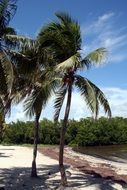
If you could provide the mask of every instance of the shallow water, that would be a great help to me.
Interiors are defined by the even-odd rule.
[[[125,159],[126,161],[127,157],[127,144],[125,145],[116,145],[100,146],[93,146],[81,147],[77,147],[73,148],[73,150],[81,153],[93,156],[110,160],[114,160],[114,158],[118,160],[121,159]]]

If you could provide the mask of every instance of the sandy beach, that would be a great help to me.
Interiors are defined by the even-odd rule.
[[[31,178],[30,175],[31,168],[32,154],[32,148],[23,147],[17,146],[1,146],[0,144],[0,189],[2,189],[2,187],[6,190],[43,190],[58,189],[60,182],[60,175],[58,169],[58,161],[55,159],[50,158],[51,156],[50,157],[38,152],[37,161],[37,165],[39,178]],[[72,173],[70,177],[68,177],[69,187],[65,188],[67,189],[94,190],[122,190],[127,189],[124,184],[117,183],[110,179],[103,179],[103,178],[92,175],[86,174],[71,166],[67,163],[66,166],[66,170]],[[118,168],[116,165],[116,169],[120,172],[124,171],[123,170],[124,166],[123,165],[121,170],[119,170],[120,164],[120,162]],[[97,160],[93,161],[91,157],[91,163],[92,163],[96,165],[97,163],[98,165]],[[98,160],[98,162],[103,162],[101,161]],[[126,167],[125,169],[125,174],[126,172]],[[90,157],[87,158],[90,160]]]

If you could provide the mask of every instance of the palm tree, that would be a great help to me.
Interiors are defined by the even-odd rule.
[[[55,90],[58,85],[59,78],[58,77],[56,78],[52,68],[50,68],[48,64],[50,62],[49,59],[50,56],[48,54],[48,58],[45,57],[44,54],[42,57],[42,51],[41,53],[39,48],[38,53],[36,53],[37,58],[35,62],[35,58],[34,61],[35,63],[36,61],[36,69],[35,67],[33,76],[30,76],[31,84],[32,84],[31,88],[27,94],[27,97],[25,101],[25,110],[27,115],[31,117],[35,116],[34,133],[34,140],[33,157],[31,175],[31,177],[37,177],[36,159],[37,155],[37,149],[39,137],[39,121],[42,110],[44,109],[47,104],[48,101],[52,94]],[[45,62],[47,62],[47,59],[48,59],[48,63]]]
[[[29,95],[27,94],[28,95],[25,101],[24,107],[25,106],[26,115],[30,116],[31,117],[35,116],[34,133],[34,140],[33,155],[32,168],[31,173],[31,177],[37,177],[36,159],[37,155],[37,149],[39,138],[39,121],[41,113],[45,106],[46,106],[47,102],[51,95],[53,88],[53,81],[50,81],[48,76],[47,78],[47,72],[46,74],[44,70],[44,72],[40,70],[39,71],[40,67],[37,67],[34,71],[34,76],[33,74],[34,79],[32,80],[32,87],[30,91],[29,90]]]
[[[71,103],[73,88],[77,88],[83,97],[91,111],[93,112],[96,118],[99,113],[99,109],[100,105],[102,106],[110,118],[111,116],[111,112],[110,107],[106,98],[102,91],[94,84],[86,78],[78,74],[80,70],[85,69],[85,70],[89,69],[92,65],[101,63],[105,57],[106,53],[106,48],[101,48],[97,49],[87,55],[83,56],[81,54],[81,41],[82,43],[81,36],[80,27],[78,23],[71,18],[68,14],[62,13],[56,13],[57,18],[58,16],[58,21],[53,22],[46,26],[45,29],[40,32],[39,37],[40,41],[44,44],[51,48],[56,62],[55,71],[62,77],[62,81],[61,86],[58,91],[56,95],[57,95],[55,102],[55,113],[54,118],[57,122],[66,94],[67,96],[66,105],[64,117],[61,129],[60,136],[59,160],[59,167],[61,175],[61,184],[66,187],[67,183],[67,179],[63,162],[64,146],[65,136],[68,125],[68,120],[70,111]]]
[[[50,57],[49,50],[47,54],[47,52],[44,48],[40,48],[39,40],[35,40],[29,39],[25,37],[12,35],[7,35],[7,39],[12,41],[15,46],[16,51],[10,51],[9,54],[12,60],[15,67],[16,73],[18,79],[16,79],[17,83],[16,86],[17,92],[21,91],[20,92],[20,96],[19,99],[16,103],[25,98],[24,106],[24,110],[29,117],[35,117],[34,132],[34,138],[33,157],[31,175],[31,177],[37,177],[36,159],[37,155],[37,148],[39,136],[39,121],[42,110],[45,106],[55,87],[58,79],[56,79],[53,72],[52,73],[52,69],[50,66]],[[23,85],[21,86],[19,82],[19,77]],[[12,93],[12,94],[16,95],[16,92]],[[20,89],[18,89],[19,87],[20,85]],[[12,91],[13,92],[13,88]]]
[[[37,177],[36,159],[37,155],[37,149],[39,137],[39,122],[40,116],[42,111],[46,105],[51,95],[53,87],[53,80],[51,83],[47,83],[47,80],[50,80],[48,79],[44,81],[41,82],[39,87],[38,87],[35,85],[32,90],[29,96],[25,101],[25,110],[27,114],[28,115],[33,117],[34,116],[35,116],[34,133],[34,142],[33,155],[32,168],[31,173],[31,177]]]
[[[21,89],[20,87],[20,97],[18,101],[16,103],[20,102],[20,100],[25,99],[24,104],[24,110],[29,117],[31,117],[35,116],[34,133],[33,157],[31,173],[31,177],[37,177],[36,159],[37,155],[37,149],[39,134],[38,135],[39,125],[39,120],[41,113],[42,107],[45,105],[48,94],[42,86],[41,82],[42,74],[41,69],[41,65],[39,64],[38,53],[38,47],[37,42],[38,41],[19,36],[9,35],[8,34],[8,39],[10,39],[15,43],[15,47],[16,51],[14,52],[10,51],[11,60],[12,59],[16,69],[16,72],[18,72],[17,77],[20,77],[20,80],[23,82],[23,85]],[[19,87],[19,84],[15,86]],[[24,86],[24,82],[26,85]],[[18,48],[18,53],[17,51]],[[18,91],[19,93],[19,88]]]

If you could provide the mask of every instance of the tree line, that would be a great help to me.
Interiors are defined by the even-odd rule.
[[[127,144],[127,118],[118,117],[112,118],[110,120],[103,117],[102,117],[97,120],[96,121],[91,118],[81,119],[79,121],[73,120],[69,120],[67,132],[65,138],[65,143],[66,145],[77,146],[85,146],[106,145],[123,144]],[[2,143],[23,144],[32,144],[33,142],[34,137],[33,126],[33,121],[29,121],[25,122],[21,121],[16,121],[18,122],[13,122],[7,125],[5,125],[5,127],[3,135]],[[41,144],[59,145],[60,137],[60,129],[62,125],[62,121],[57,124],[52,121],[45,118],[45,119],[41,120],[39,126],[39,139],[38,143]]]

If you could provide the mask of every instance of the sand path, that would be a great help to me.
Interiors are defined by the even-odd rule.
[[[30,178],[31,164],[32,156],[32,148],[23,147],[17,146],[1,146],[0,144],[0,190],[2,186],[6,190],[43,190],[58,189],[59,184],[60,180],[60,176],[58,170],[58,162],[55,160],[43,155],[39,153],[38,152],[37,162],[38,172],[39,178],[35,179],[34,178]],[[66,165],[67,169],[67,170],[71,172],[71,177],[68,177],[69,185],[68,190],[72,189],[87,190],[122,190],[127,189],[121,185],[110,180],[105,180],[100,178],[96,178],[90,175],[86,175],[78,171],[74,171],[73,169]],[[50,176],[49,174],[50,171]]]

